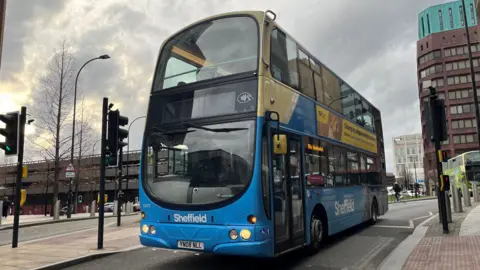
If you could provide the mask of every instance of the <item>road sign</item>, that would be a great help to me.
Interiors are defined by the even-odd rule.
[[[418,179],[417,182],[418,184],[425,185],[424,179]]]
[[[65,171],[66,173],[66,178],[74,178],[75,176],[75,171],[74,166],[70,163],[67,167]]]

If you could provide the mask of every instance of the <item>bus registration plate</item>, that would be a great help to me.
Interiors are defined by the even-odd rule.
[[[177,242],[178,248],[192,249],[199,250],[204,250],[204,243],[202,242],[184,241],[179,241]]]

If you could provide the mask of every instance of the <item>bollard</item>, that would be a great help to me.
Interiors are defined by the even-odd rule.
[[[2,214],[2,216],[0,218],[0,226],[2,224],[3,214],[3,202],[4,201],[0,200],[0,210]]]
[[[480,195],[478,191],[478,182],[471,182],[472,184],[472,190],[473,194],[474,202],[480,202]]]
[[[89,213],[89,206],[87,205],[85,206],[85,210],[86,212],[84,213]]]
[[[134,206],[133,208],[134,204],[133,202],[130,202],[130,212],[133,213],[134,211]]]
[[[470,193],[470,192],[466,183],[464,182],[462,185],[462,193],[464,201],[464,206],[466,207],[471,206]]]
[[[95,217],[96,209],[96,202],[94,199],[91,203],[90,215],[91,217]]]
[[[123,209],[122,213],[123,211],[126,215],[128,211],[127,208],[127,203],[124,203],[123,206],[123,207],[122,211]]]
[[[54,205],[54,220],[59,220],[60,214],[60,200],[57,200]]]
[[[463,212],[462,201],[460,193],[460,190],[454,185],[452,185],[452,190],[451,188],[452,196],[452,197],[454,201],[454,208],[455,212],[459,212],[457,213]]]
[[[452,182],[451,180],[451,188],[450,192],[452,195],[454,210],[455,212],[460,213],[458,212],[463,212],[461,198],[459,190],[456,186],[456,180],[454,177]]]
[[[445,193],[446,209],[447,215],[447,219],[448,223],[451,223],[452,221],[451,204],[450,201],[449,191],[446,191]]]
[[[113,211],[113,216],[117,216],[117,215],[118,211],[117,213],[118,201],[116,200],[114,200]]]

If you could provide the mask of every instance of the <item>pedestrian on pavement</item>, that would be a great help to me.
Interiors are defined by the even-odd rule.
[[[400,194],[401,190],[401,188],[397,181],[395,181],[393,189],[394,189],[396,200],[399,201]]]
[[[5,196],[3,202],[2,217],[7,218],[8,214],[8,211],[11,204],[11,202],[9,201],[7,196]]]

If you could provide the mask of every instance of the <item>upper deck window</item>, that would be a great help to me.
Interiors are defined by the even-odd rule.
[[[256,21],[249,17],[228,17],[205,22],[194,26],[175,36],[167,42],[162,51],[157,68],[154,91],[225,76],[248,72],[256,72],[258,64],[258,29]]]

